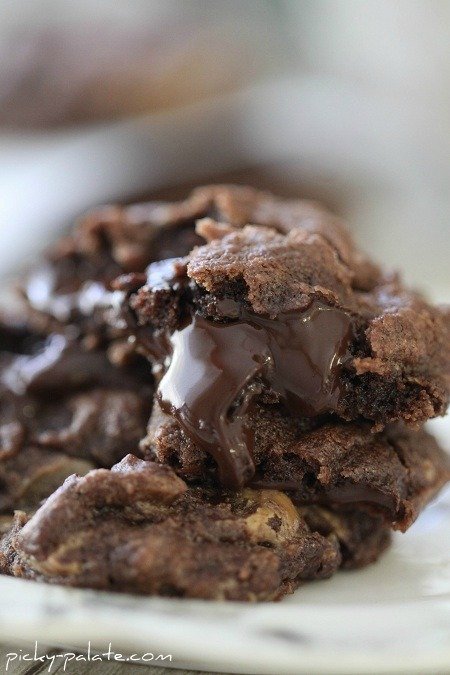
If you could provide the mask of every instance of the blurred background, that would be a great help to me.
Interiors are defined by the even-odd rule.
[[[76,0],[2,0],[0,8],[0,274],[11,275],[21,268],[80,212],[98,202],[178,194],[197,181],[232,180],[262,186],[283,194],[319,198],[347,218],[361,245],[387,265],[402,269],[409,282],[424,287],[434,298],[450,300],[450,2],[445,0]]]

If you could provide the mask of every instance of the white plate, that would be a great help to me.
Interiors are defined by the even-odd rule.
[[[396,535],[392,549],[376,564],[358,572],[339,573],[331,579],[306,585],[281,603],[258,605],[215,603],[142,598],[59,588],[4,577],[0,577],[0,637],[6,641],[23,640],[86,649],[89,641],[103,652],[110,642],[115,651],[172,655],[172,661],[157,664],[227,672],[296,674],[331,673],[442,673],[450,671],[450,490],[446,490],[405,535]],[[438,435],[448,443],[449,418],[433,423]]]

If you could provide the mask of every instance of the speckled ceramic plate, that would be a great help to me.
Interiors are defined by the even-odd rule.
[[[113,650],[125,653],[171,655],[172,659],[157,664],[227,672],[312,674],[317,673],[421,673],[450,672],[450,490],[446,490],[405,535],[396,535],[392,549],[376,564],[358,572],[339,573],[332,579],[306,585],[281,603],[260,605],[226,604],[140,598],[66,589],[0,577],[0,637],[11,642],[23,640],[86,650],[89,642],[102,652],[111,642]],[[450,424],[448,419],[433,423],[434,429],[444,442],[449,437]]]

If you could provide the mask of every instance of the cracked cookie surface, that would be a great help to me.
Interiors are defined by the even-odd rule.
[[[358,513],[338,512],[327,518],[327,510],[314,507],[299,511],[287,496],[280,491],[247,489],[236,493],[219,493],[199,487],[189,487],[169,468],[128,456],[111,470],[101,469],[89,472],[85,477],[71,476],[28,521],[24,514],[17,513],[15,524],[2,541],[0,556],[0,570],[15,576],[45,580],[49,582],[138,593],[213,599],[248,600],[277,599],[292,591],[304,580],[329,577],[341,564],[353,567],[374,560],[388,544],[389,536],[384,524],[363,510]]]

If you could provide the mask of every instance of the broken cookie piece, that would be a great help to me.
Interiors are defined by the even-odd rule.
[[[141,273],[150,262],[188,254],[195,246],[203,243],[207,228],[204,223],[202,237],[195,232],[196,220],[212,218],[229,223],[228,227],[239,229],[248,223],[269,227],[285,234],[291,230],[300,228],[311,235],[318,235],[330,243],[330,251],[336,249],[344,264],[351,264],[356,284],[363,288],[371,286],[379,273],[377,267],[356,250],[343,222],[318,204],[304,200],[282,200],[268,193],[241,186],[213,185],[197,188],[185,200],[178,202],[150,202],[125,206],[116,205],[100,207],[91,211],[78,221],[72,233],[58,242],[47,254],[45,264],[35,269],[22,285],[22,292],[26,302],[29,322],[37,332],[49,333],[67,329],[68,324],[82,334],[101,339],[111,333],[110,318],[111,310],[121,298],[110,291],[111,281],[121,273]]]
[[[209,213],[209,199],[201,197],[178,204],[156,202],[126,206],[106,206],[92,210],[79,220],[72,233],[60,240],[47,254],[45,263],[32,271],[21,285],[22,294],[26,302],[27,320],[33,330],[47,334],[71,329],[97,343],[120,335],[120,328],[114,320],[115,312],[122,296],[111,291],[111,282],[121,273],[142,272],[151,261],[185,254],[201,241],[194,229],[195,218]],[[112,314],[114,326],[110,325]]]
[[[347,565],[358,564],[358,551],[370,545],[370,555],[373,560],[387,545],[388,535],[384,525],[363,511],[351,514],[338,513],[333,520],[319,515],[315,506],[309,517],[307,508],[299,512],[288,497],[279,491],[247,489],[236,493],[221,493],[198,487],[189,487],[168,468],[129,456],[111,470],[95,470],[80,478],[72,475],[25,525],[20,514],[15,525],[2,542],[0,557],[0,569],[9,574],[56,583],[147,594],[216,599],[243,600],[277,599],[294,590],[302,580],[329,577],[342,563],[341,544],[346,547],[344,558]]]
[[[368,424],[324,423],[314,427],[309,420],[289,417],[279,406],[258,405],[241,420],[248,436],[252,437],[252,458],[254,472],[248,484],[259,489],[277,489],[287,493],[296,504],[324,504],[328,507],[343,505],[359,506],[364,503],[383,517],[390,526],[404,531],[412,524],[424,507],[450,478],[450,459],[429,433],[395,426],[378,433],[371,433]],[[196,445],[173,416],[166,414],[156,402],[151,418],[148,435],[141,445],[147,457],[173,467],[178,474],[186,479],[207,482],[217,482],[218,466],[202,446]]]
[[[126,294],[129,332],[139,351],[147,356],[159,381],[156,398],[165,413],[174,417],[192,442],[213,456],[220,467],[222,481],[227,485],[243,486],[254,473],[252,441],[241,421],[260,400],[282,406],[293,418],[333,415],[346,421],[366,419],[378,430],[390,422],[402,421],[413,426],[445,411],[448,398],[449,364],[448,318],[446,311],[430,306],[421,296],[404,288],[396,277],[385,275],[369,264],[370,277],[361,282],[361,257],[341,223],[333,220],[322,210],[304,207],[306,215],[290,201],[285,213],[282,200],[272,199],[272,209],[268,207],[269,197],[250,192],[244,200],[238,188],[235,197],[241,205],[234,213],[249,213],[250,194],[259,205],[255,210],[261,221],[246,226],[237,218],[230,222],[200,221],[196,230],[208,241],[182,258],[153,263],[133,288],[125,275],[114,284]],[[286,220],[275,219],[276,206],[285,214]],[[228,208],[234,192],[226,189]]]

